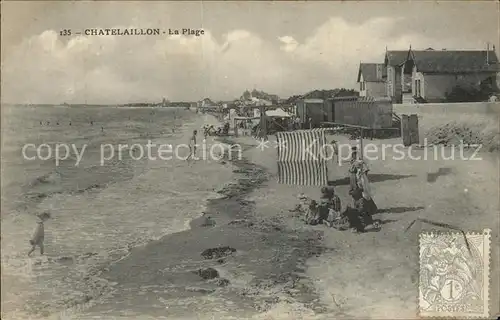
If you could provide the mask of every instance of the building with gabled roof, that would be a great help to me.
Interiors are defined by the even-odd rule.
[[[386,89],[386,96],[392,98],[395,102],[400,103],[402,102],[402,75],[403,73],[401,67],[407,59],[410,50],[386,51],[384,60],[384,64],[386,71],[385,75]]]
[[[493,88],[497,88],[497,75],[500,70],[500,65],[494,49],[492,50],[443,50],[439,51],[435,50],[426,50],[420,51],[410,50],[407,60],[401,65],[403,70],[402,79],[408,79],[402,81],[402,94],[409,93],[414,97],[429,102],[438,102],[445,101],[447,97],[455,87],[459,86],[463,88],[472,88],[478,90],[486,86]]]
[[[409,102],[417,100],[421,102],[440,102],[446,100],[447,96],[456,86],[478,88],[485,84],[497,87],[497,75],[500,70],[500,65],[494,47],[491,51],[489,47],[485,50],[435,50],[431,48],[424,50],[412,50],[411,46],[407,51],[386,51],[384,62],[386,72],[384,76],[386,88],[386,96],[391,97],[395,103]]]
[[[415,66],[420,72],[436,74],[447,74],[493,72],[498,72],[498,59],[494,50],[486,51],[477,50],[473,51],[456,51],[440,50],[442,51],[430,50],[420,51],[410,50],[407,59],[404,61],[414,61]]]
[[[385,77],[385,69],[384,64],[378,63],[360,63],[357,80],[357,84],[359,82],[360,96],[382,97],[386,95]]]

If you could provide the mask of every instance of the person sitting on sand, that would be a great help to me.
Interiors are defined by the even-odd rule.
[[[348,217],[348,212],[353,209],[348,206],[344,212],[335,212],[331,209],[328,221],[324,223],[328,226],[331,227],[340,231],[348,230],[351,226],[350,221]]]
[[[335,190],[333,186],[328,186],[326,187],[322,187],[321,190],[321,198],[322,200],[327,202],[332,209],[336,211],[340,211],[341,209],[341,205],[340,198],[336,195]]]
[[[208,128],[207,132],[209,136],[213,136],[214,135],[216,131],[214,125],[210,125]]]
[[[365,232],[368,227],[371,226],[376,229],[380,228],[379,227],[379,223],[373,221],[372,215],[370,211],[369,205],[367,205],[367,200],[363,196],[362,190],[358,188],[350,192],[354,200],[354,208],[348,208],[348,212],[347,214],[351,228],[358,232]]]
[[[312,225],[316,225],[320,223],[321,221],[319,213],[319,209],[320,209],[316,200],[311,200],[308,209],[306,213],[305,220],[306,224]]]
[[[340,198],[335,194],[334,188],[330,186],[331,187],[323,187],[321,190],[322,195],[320,199],[320,217],[323,222],[324,223],[329,226],[332,226],[333,221],[337,220],[340,216],[341,210],[342,210]]]
[[[317,207],[318,212],[318,216],[317,223],[319,224],[324,223],[322,224],[327,224],[329,213],[330,210],[328,201],[325,201],[325,199],[320,199],[320,200]]]
[[[32,247],[30,251],[28,252],[28,256],[30,256],[35,250],[37,246],[40,248],[40,254],[43,255],[44,253],[44,222],[50,218],[50,213],[48,212],[44,212],[44,213],[37,215],[38,219],[36,228],[32,237],[29,241],[29,242]]]

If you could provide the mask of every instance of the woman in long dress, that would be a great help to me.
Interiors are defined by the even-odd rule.
[[[369,170],[365,162],[359,159],[359,165],[357,165],[356,176],[356,182],[359,188],[361,189],[363,198],[366,200],[366,205],[369,212],[372,215],[376,213],[378,209],[374,201],[372,196],[372,192],[369,181],[368,176],[368,172]]]
[[[357,155],[357,151],[356,147],[352,147],[351,164],[349,171],[350,185],[350,193],[352,194],[358,190],[362,192],[362,196],[365,202],[365,206],[371,215],[376,213],[378,209],[374,201],[372,196],[372,192],[369,181],[368,176],[369,169],[365,161],[359,159]],[[353,198],[353,203],[357,200]]]

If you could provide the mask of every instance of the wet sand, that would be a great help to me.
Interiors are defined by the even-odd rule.
[[[195,319],[199,316],[220,318],[225,314],[239,318],[248,317],[267,310],[274,304],[287,299],[313,306],[320,313],[321,306],[310,281],[304,277],[306,259],[320,254],[324,250],[320,245],[321,233],[311,230],[300,232],[287,228],[286,223],[275,216],[265,217],[256,212],[254,203],[245,199],[249,193],[267,183],[270,177],[265,168],[243,159],[231,161],[238,168],[233,171],[238,175],[237,183],[228,185],[220,190],[221,198],[209,200],[205,216],[192,221],[190,230],[168,235],[143,247],[133,249],[129,256],[105,269],[99,277],[116,284],[106,299],[86,312],[88,316],[102,314],[117,316],[146,315],[157,317]],[[205,260],[201,254],[204,250],[218,247],[229,247],[235,250],[231,255]],[[204,279],[195,272],[207,268],[217,269],[219,276],[211,280]],[[203,226],[207,215],[215,221],[215,226]],[[254,146],[244,145],[246,149]]]

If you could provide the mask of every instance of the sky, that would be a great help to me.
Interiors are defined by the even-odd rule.
[[[115,104],[131,102],[159,102],[164,98],[174,101],[194,101],[207,97],[216,100],[231,100],[237,98],[247,89],[259,89],[285,98],[294,94],[302,94],[315,89],[355,88],[359,62],[383,62],[385,50],[426,49],[485,49],[488,42],[499,52],[500,5],[498,1],[424,2],[353,2],[223,2],[118,2],[17,2],[2,2],[1,28],[2,54],[2,103],[64,103]],[[95,36],[73,35],[88,28],[157,28],[168,33],[155,36]],[[204,36],[169,36],[168,29],[204,29]],[[72,29],[73,36],[60,36],[62,29]]]

